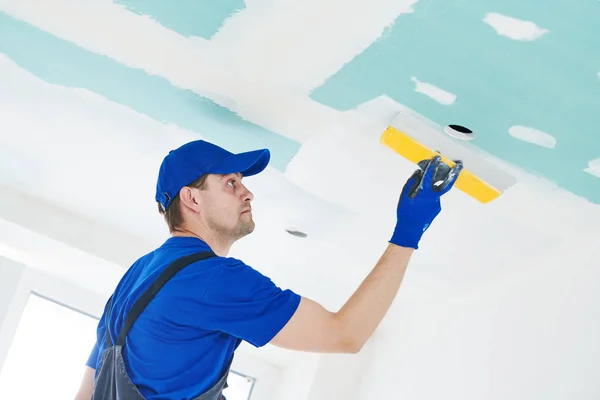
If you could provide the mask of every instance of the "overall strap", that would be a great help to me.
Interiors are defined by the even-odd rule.
[[[213,252],[207,251],[193,254],[177,259],[167,267],[151,285],[142,294],[135,303],[129,312],[126,318],[117,340],[116,345],[123,347],[127,336],[134,323],[149,303],[170,279],[181,270],[190,264],[199,261],[215,256]]]
[[[113,345],[109,330],[109,322],[108,324],[109,319],[108,318],[110,310],[111,310],[114,294],[110,296],[105,314],[105,334],[107,345],[107,347],[112,347]]]

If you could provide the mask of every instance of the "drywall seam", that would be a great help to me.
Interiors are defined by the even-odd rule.
[[[108,57],[127,67],[141,70],[151,75],[165,77],[174,87],[193,91],[238,114],[248,121],[287,137],[300,143],[314,131],[299,128],[291,122],[273,121],[269,104],[291,103],[289,108],[293,109],[299,100],[281,95],[281,90],[270,83],[269,79],[259,80],[245,74],[232,73],[223,57],[223,52],[218,50],[209,42],[200,42],[196,39],[187,38],[165,28],[150,18],[134,14],[123,7],[105,0],[93,2],[81,2],[74,0],[48,0],[41,3],[35,0],[0,0],[0,11],[89,51]],[[315,112],[323,114],[328,109],[317,103],[304,100]]]

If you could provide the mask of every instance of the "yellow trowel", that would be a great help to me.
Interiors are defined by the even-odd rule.
[[[417,164],[438,154],[442,156],[442,160],[450,167],[454,165],[454,160],[462,160],[464,168],[454,186],[468,195],[482,203],[487,203],[497,198],[505,191],[517,182],[516,178],[485,159],[481,151],[467,143],[474,138],[474,133],[465,127],[457,125],[440,126],[422,116],[407,110],[399,113],[381,135],[381,143],[387,146],[408,160]]]

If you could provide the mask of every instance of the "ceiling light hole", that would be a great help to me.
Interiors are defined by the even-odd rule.
[[[444,131],[450,136],[460,140],[470,140],[474,139],[474,135],[473,131],[461,125],[453,124],[445,126]]]
[[[289,228],[284,230],[290,235],[301,238],[305,238],[308,236],[307,233],[304,232],[293,228]]]

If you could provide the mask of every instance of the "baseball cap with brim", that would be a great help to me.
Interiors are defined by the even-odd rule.
[[[240,173],[244,176],[250,176],[255,175],[263,171],[269,163],[270,157],[270,152],[266,148],[261,150],[257,150],[235,154],[232,155],[211,167],[208,172],[212,174],[225,174]]]
[[[160,167],[156,189],[155,200],[161,205],[163,210],[166,211],[174,198],[178,195],[181,189],[206,174],[226,174],[239,173],[245,176],[255,175],[263,171],[267,166],[270,160],[270,150],[262,149],[239,153],[232,153],[218,146],[203,140],[198,140],[187,143],[172,151],[165,157]]]

